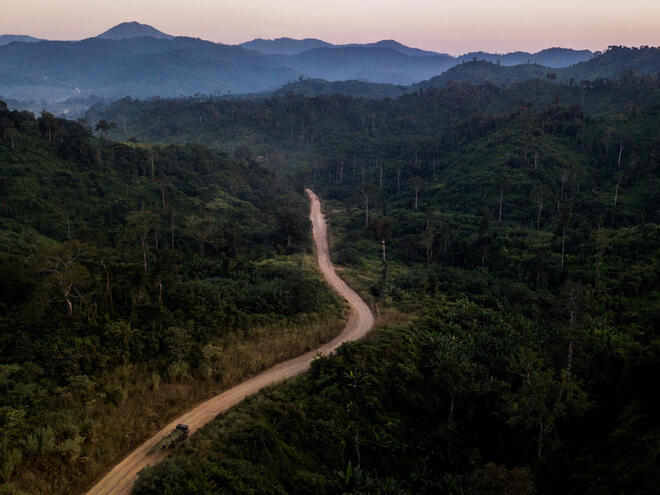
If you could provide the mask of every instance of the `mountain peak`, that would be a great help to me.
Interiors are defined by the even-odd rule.
[[[149,25],[144,24],[134,21],[130,22],[124,22],[112,28],[97,36],[97,38],[104,39],[112,39],[117,40],[129,38],[144,37],[148,37],[164,39],[170,39],[172,36],[162,32]]]

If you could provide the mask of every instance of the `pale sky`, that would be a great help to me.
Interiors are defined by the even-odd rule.
[[[394,39],[411,46],[455,54],[476,50],[499,52],[518,50],[534,51],[554,46],[600,50],[610,45],[660,45],[660,0],[294,0],[1,0],[0,34],[23,34],[52,39],[78,39],[94,36],[121,22],[134,20],[151,25],[172,35],[184,35],[233,44],[259,37],[270,38],[283,36],[320,38],[333,43],[370,42],[386,39]]]

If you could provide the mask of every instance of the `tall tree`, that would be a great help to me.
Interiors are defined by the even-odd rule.
[[[74,240],[49,247],[37,254],[37,270],[46,275],[45,284],[59,295],[65,304],[68,318],[73,318],[73,298],[84,299],[82,289],[90,284],[92,279],[88,270],[80,261],[84,246],[80,241]]]
[[[130,239],[139,241],[141,247],[143,260],[143,268],[145,275],[148,273],[147,246],[147,240],[152,232],[161,224],[161,217],[155,213],[146,210],[130,213],[127,217],[127,234]]]
[[[410,184],[414,191],[415,196],[414,197],[414,209],[417,210],[418,208],[419,197],[419,193],[425,185],[424,180],[420,177],[412,177]]]

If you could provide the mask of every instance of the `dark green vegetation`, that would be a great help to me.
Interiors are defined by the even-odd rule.
[[[660,398],[656,392],[660,373],[660,189],[657,182],[660,157],[660,87],[658,77],[636,78],[627,73],[623,78],[574,87],[533,81],[507,88],[456,84],[391,100],[375,101],[342,97],[276,98],[245,103],[204,101],[119,102],[105,116],[124,115],[129,132],[141,138],[179,139],[198,128],[201,138],[219,147],[240,137],[278,153],[309,157],[310,165],[301,173],[324,200],[334,240],[331,250],[344,275],[370,299],[377,312],[390,315],[393,308],[413,316],[408,324],[385,324],[366,341],[345,346],[335,357],[318,361],[307,376],[254,398],[197,434],[164,463],[143,473],[135,490],[138,495],[204,493],[318,493],[583,494],[656,493],[660,482]]]
[[[0,432],[0,480],[5,491],[23,490],[29,493],[77,493],[90,485],[93,480],[176,413],[272,363],[300,353],[328,339],[339,329],[340,307],[311,265],[308,205],[298,185],[285,182],[250,159],[238,159],[197,145],[175,146],[124,145],[93,137],[90,129],[79,123],[57,119],[46,112],[38,117],[26,112],[10,112],[0,101]],[[112,127],[102,123],[96,128],[102,133]]]
[[[337,94],[346,95],[358,98],[396,98],[404,95],[410,92],[410,87],[390,84],[378,84],[355,80],[330,82],[322,79],[305,79],[300,81],[289,83],[272,93],[273,96],[279,96],[292,94],[306,96],[329,95]]]
[[[122,140],[136,138],[140,141],[171,143],[195,142],[210,146],[243,153],[240,147],[247,146],[272,168],[279,169],[293,163],[316,163],[319,168],[323,159],[352,160],[356,158],[347,154],[349,147],[358,148],[357,152],[374,160],[378,159],[381,147],[397,147],[403,136],[410,141],[408,154],[418,142],[435,138],[438,133],[451,143],[474,128],[488,128],[493,116],[504,115],[523,105],[538,110],[557,102],[566,105],[578,105],[590,116],[631,112],[657,99],[657,75],[639,79],[627,73],[615,80],[604,80],[572,86],[557,85],[547,81],[533,80],[515,84],[508,88],[491,85],[477,87],[462,83],[451,83],[445,87],[424,89],[394,100],[386,99],[352,98],[336,94],[307,97],[292,94],[246,101],[210,98],[168,99],[137,101],[126,98],[107,106],[99,105],[87,112],[87,118],[93,122],[103,119],[120,123],[110,136]],[[315,81],[302,81],[302,85],[314,86]],[[356,146],[356,136],[363,136]],[[353,82],[336,83],[349,86]]]

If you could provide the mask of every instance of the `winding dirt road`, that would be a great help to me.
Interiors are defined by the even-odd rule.
[[[173,421],[131,453],[111,470],[87,493],[88,495],[129,494],[140,470],[147,466],[163,460],[168,455],[165,450],[149,457],[146,452],[168,433],[179,423],[189,424],[191,434],[213,420],[217,415],[239,403],[247,397],[256,393],[264,387],[297,375],[307,370],[311,362],[319,353],[329,354],[345,342],[359,339],[368,333],[374,323],[374,317],[368,306],[335,272],[330,260],[325,219],[322,213],[319,199],[311,190],[306,189],[311,205],[310,217],[313,225],[313,233],[316,246],[318,263],[323,276],[331,287],[349,302],[351,310],[346,326],[337,337],[320,347],[295,358],[281,363],[202,403]]]

